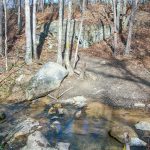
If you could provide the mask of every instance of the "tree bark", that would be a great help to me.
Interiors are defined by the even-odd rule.
[[[21,0],[18,0],[18,34],[20,34],[21,30],[22,23],[21,20]]]
[[[7,41],[7,13],[6,0],[3,0],[4,11],[5,25],[5,62],[6,72],[8,69],[8,59],[7,52],[8,48]]]
[[[31,32],[30,17],[30,5],[29,0],[25,0],[25,29],[26,43],[26,49],[25,60],[26,64],[31,64],[32,62],[32,47]]]
[[[58,44],[57,59],[57,64],[58,62],[61,66],[62,64],[62,35],[63,21],[63,0],[59,0],[59,24],[58,31],[59,29],[58,34]]]
[[[132,10],[129,23],[129,30],[128,35],[127,42],[125,50],[125,54],[128,55],[130,53],[131,49],[132,34],[133,32],[133,24],[135,17],[136,12],[138,3],[138,0],[134,0],[136,1],[133,1],[132,8]]]
[[[2,0],[0,0],[0,55],[3,55],[3,43],[2,38],[3,40],[2,36],[3,38],[3,34],[2,30],[3,32],[2,28],[3,14],[3,4]]]
[[[70,36],[71,22],[72,8],[72,0],[69,0],[68,5],[68,17],[67,32],[66,43],[65,58],[65,63],[66,67],[69,72],[69,75],[73,75],[74,71],[73,73],[73,68],[71,66],[69,58],[70,54]]]
[[[113,0],[113,6],[114,20],[114,52],[115,52],[118,46],[117,39],[117,21],[116,14],[117,16],[116,9],[116,0]]]
[[[33,28],[32,38],[33,40],[33,51],[34,59],[37,59],[38,58],[37,54],[37,50],[36,37],[36,0],[33,0],[33,16],[32,14],[33,18],[33,21],[32,19],[33,22],[32,21]]]
[[[83,10],[82,13],[81,20],[79,33],[78,38],[77,44],[75,52],[74,61],[73,68],[77,67],[76,66],[77,58],[78,54],[79,44],[82,32],[83,28],[84,12],[85,12],[85,0],[83,0],[82,9]]]

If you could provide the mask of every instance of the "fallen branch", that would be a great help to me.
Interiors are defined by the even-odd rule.
[[[50,94],[48,94],[49,97],[57,101],[58,101],[58,99]]]
[[[63,96],[66,92],[70,91],[73,87],[70,87],[70,88],[61,93],[58,97],[58,99]]]

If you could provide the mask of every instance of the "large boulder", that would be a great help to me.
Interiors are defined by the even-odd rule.
[[[110,131],[110,135],[116,139],[120,142],[125,144],[125,139],[124,134],[127,133],[128,133],[130,140],[130,145],[133,146],[146,146],[146,143],[140,139],[139,140],[138,136],[134,130],[130,127],[126,125],[120,123],[114,122],[116,123],[113,123],[111,128]]]
[[[59,87],[63,79],[67,76],[68,72],[65,68],[58,64],[53,62],[49,62],[44,65],[43,66],[31,79],[26,89],[26,98],[27,100],[31,100],[45,95],[49,93],[51,91]]]

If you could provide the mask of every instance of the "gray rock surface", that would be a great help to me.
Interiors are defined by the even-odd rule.
[[[135,125],[136,129],[142,130],[145,131],[150,131],[150,118],[149,120],[143,121],[141,121]]]
[[[59,144],[58,142],[56,148],[58,148],[58,150],[69,150],[70,144],[70,143],[59,142]]]
[[[35,132],[29,135],[27,141],[26,146],[25,146],[19,150],[69,150],[70,144],[71,143],[67,143],[61,142],[57,143],[55,147],[51,147],[48,141],[43,135],[40,131],[35,131]]]
[[[58,150],[54,148],[51,148],[47,140],[42,134],[40,131],[37,131],[29,135],[27,141],[27,145],[24,147],[19,150]]]
[[[68,71],[60,65],[56,63],[52,62],[48,62],[33,76],[29,82],[29,83],[26,89],[26,98],[27,100],[31,100],[45,95],[49,93],[51,91],[59,87],[62,81],[68,73]]]
[[[128,133],[130,140],[130,145],[133,146],[146,146],[146,143],[140,139],[139,139],[137,134],[136,133],[131,127],[124,125],[120,123],[115,122],[112,126],[110,131],[110,135],[122,143],[126,144],[125,143],[125,139],[124,134],[127,133]]]
[[[26,120],[22,121],[16,126],[14,130],[15,132],[14,137],[13,135],[13,140],[14,140],[19,137],[24,136],[30,133],[31,132],[32,132],[36,129],[40,127],[39,124],[40,123],[36,120],[32,118],[27,118]]]
[[[91,24],[85,25],[84,23],[83,27],[83,31],[80,38],[80,42],[79,47],[87,48],[93,44],[107,38],[111,36],[112,32],[112,27],[111,25],[95,24]],[[71,40],[76,41],[78,38],[79,33],[80,21],[78,20],[71,20],[71,28],[70,33],[69,35]],[[56,20],[52,22],[50,26],[49,31],[54,37],[57,37],[58,33],[58,20]],[[65,37],[67,24],[67,20],[65,19],[64,18],[63,25],[63,36],[61,37]],[[65,38],[62,38],[63,42],[65,42]]]

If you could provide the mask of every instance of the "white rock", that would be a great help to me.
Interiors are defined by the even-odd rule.
[[[51,125],[52,128],[55,129],[56,133],[60,133],[62,129],[61,123],[60,122],[56,120],[57,121],[54,121]]]
[[[150,104],[149,104],[147,106],[150,110]]]
[[[64,109],[62,108],[58,108],[58,113],[59,115],[63,115],[64,113]]]
[[[140,108],[144,108],[145,106],[145,104],[143,103],[134,103],[134,107]]]
[[[70,143],[59,142],[56,147],[57,148],[59,149],[57,150],[69,150],[70,144]]]
[[[33,75],[31,75],[21,74],[17,79],[16,77],[15,83],[18,85],[22,85],[28,83],[30,79],[31,79]]]
[[[26,75],[22,74],[17,78],[16,79],[16,84],[18,84],[26,77],[24,76]]]
[[[87,105],[87,99],[83,96],[75,96],[77,97],[70,98],[66,100],[61,100],[60,102],[64,104],[67,104],[74,105],[79,108],[81,108]]]
[[[150,120],[148,121],[141,121],[135,125],[136,129],[137,129],[145,131],[150,131]]]
[[[146,146],[147,144],[147,143],[143,141],[138,138],[134,137],[135,138],[131,138],[130,145],[131,146]]]

